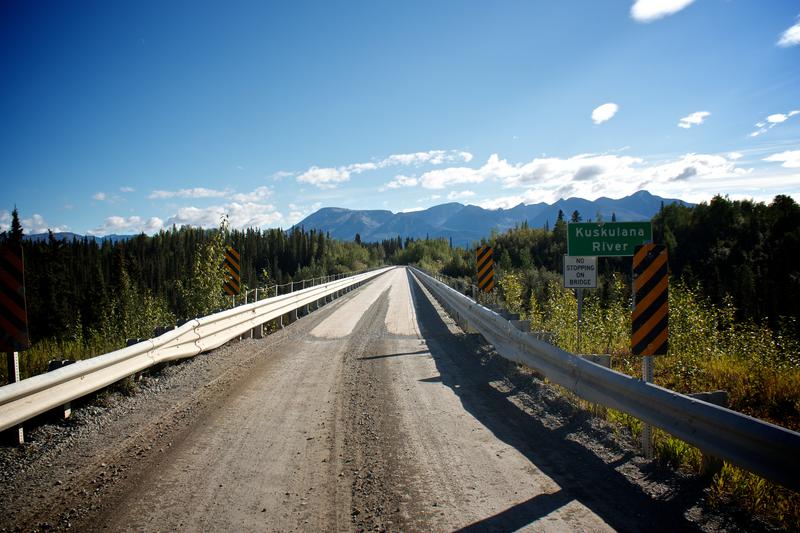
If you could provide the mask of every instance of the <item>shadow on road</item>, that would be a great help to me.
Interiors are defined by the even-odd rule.
[[[379,355],[362,357],[358,358],[358,360],[363,361],[381,359],[397,357],[405,356],[420,355],[428,355],[430,351],[426,349],[413,352],[409,352],[392,354]]]
[[[421,334],[427,341],[429,350],[440,374],[441,382],[452,389],[466,410],[498,438],[517,450],[563,489],[555,494],[542,494],[466,527],[461,531],[508,531],[520,528],[545,516],[573,500],[577,500],[615,529],[623,531],[700,531],[699,527],[685,518],[684,513],[700,497],[697,486],[661,499],[655,499],[589,450],[578,443],[565,438],[576,426],[570,423],[567,428],[550,429],[534,416],[524,411],[507,399],[507,395],[493,388],[490,383],[504,377],[497,364],[482,364],[478,352],[480,346],[474,337],[453,335],[409,272],[409,279]]]

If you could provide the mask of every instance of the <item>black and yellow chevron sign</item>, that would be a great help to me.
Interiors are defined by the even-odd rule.
[[[233,248],[228,245],[226,252],[224,263],[226,271],[226,277],[224,285],[225,292],[229,295],[238,295],[240,292],[240,254]]]
[[[13,352],[25,350],[30,347],[28,332],[26,304],[24,286],[24,270],[22,252],[22,246],[18,243],[10,242],[0,246],[0,351]]]
[[[488,293],[493,289],[495,284],[494,279],[494,270],[493,251],[492,247],[486,246],[477,247],[476,255],[477,263],[477,277],[478,287],[484,292]]]
[[[632,316],[632,354],[649,356],[656,355],[666,355],[668,347],[668,272],[667,252],[665,245],[646,244],[635,246],[633,260],[633,282],[635,306]]]

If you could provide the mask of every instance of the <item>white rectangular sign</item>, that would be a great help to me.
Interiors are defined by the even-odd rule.
[[[597,256],[572,256],[564,255],[564,287],[576,289],[579,288],[597,288]]]

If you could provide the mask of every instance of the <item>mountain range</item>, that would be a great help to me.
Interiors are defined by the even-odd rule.
[[[322,208],[304,219],[296,225],[307,230],[314,229],[327,232],[333,237],[342,240],[353,240],[357,233],[364,242],[374,242],[398,237],[429,238],[451,238],[454,245],[469,246],[490,234],[492,230],[503,232],[525,222],[531,227],[553,227],[561,210],[568,221],[574,211],[578,211],[583,221],[598,220],[610,221],[613,217],[618,221],[634,221],[649,220],[658,212],[662,205],[677,203],[689,206],[694,205],[678,199],[669,199],[653,195],[646,191],[640,191],[620,199],[601,197],[593,201],[577,198],[560,199],[554,203],[521,204],[509,209],[485,209],[477,206],[458,203],[446,203],[418,211],[394,213],[387,210],[355,210],[333,207]]]

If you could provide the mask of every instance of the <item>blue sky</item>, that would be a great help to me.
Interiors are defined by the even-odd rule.
[[[800,2],[793,0],[592,0],[588,1],[216,2],[2,2],[0,15],[0,229],[7,227],[15,204],[28,234],[52,229],[94,234],[154,232],[174,224],[216,226],[225,212],[235,227],[287,227],[324,205],[363,209],[415,210],[454,200],[494,208],[571,197],[621,197],[642,189],[664,196],[702,202],[717,194],[767,201],[781,193],[800,199]]]

